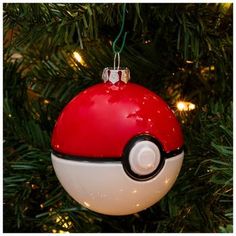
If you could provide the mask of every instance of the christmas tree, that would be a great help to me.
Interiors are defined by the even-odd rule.
[[[3,146],[4,155],[3,160],[4,173],[3,178],[3,228],[4,232],[144,232],[232,232],[233,212],[233,159],[232,84],[233,4],[228,3],[216,4],[143,4],[126,4],[124,29],[127,33],[124,49],[121,54],[121,64],[128,67],[131,71],[132,82],[142,85],[163,97],[175,113],[183,128],[185,143],[185,158],[179,177],[170,192],[159,202],[144,211],[129,216],[109,216],[90,211],[73,200],[63,189],[54,172],[51,161],[50,137],[57,118],[63,108],[76,94],[92,85],[100,83],[101,74],[104,68],[113,64],[113,56],[112,45],[120,30],[122,19],[122,3],[109,4],[79,3],[57,3],[34,4],[4,3],[3,8],[3,28],[4,32],[3,71]],[[122,43],[122,37],[116,42],[119,47]]]

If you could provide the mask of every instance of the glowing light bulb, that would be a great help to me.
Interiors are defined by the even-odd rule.
[[[190,111],[191,110],[194,110],[195,108],[195,104],[191,103],[190,103],[188,107]]]
[[[211,65],[210,68],[211,71],[214,71],[215,70],[215,66],[213,65]]]
[[[191,102],[180,101],[176,103],[178,104],[176,105],[178,110],[181,111],[187,111],[194,110],[196,108],[195,104],[191,103]]]
[[[83,60],[79,53],[76,51],[73,52],[73,57],[80,63],[82,64]]]
[[[34,190],[39,188],[37,185],[33,184],[31,184],[31,188]],[[43,205],[42,203],[41,205]]]
[[[177,105],[178,110],[182,111],[185,110],[185,103],[183,102],[178,102]]]
[[[67,231],[60,230],[57,232],[62,233],[64,234],[65,233],[67,233],[67,234],[71,232]]]
[[[70,217],[66,216],[63,218],[62,216],[58,215],[57,216],[55,220],[56,224],[57,223],[65,229],[69,229],[71,227],[72,223],[71,221],[67,221],[70,219],[68,218]],[[68,231],[63,231],[66,232]]]
[[[193,62],[194,61],[187,60],[186,63],[188,64],[192,64]]]
[[[82,57],[78,51],[74,51],[71,55],[69,59],[69,63],[74,69],[78,69],[78,63],[85,67],[87,67],[87,65],[85,61],[84,61]]]
[[[60,217],[62,216],[57,216],[56,221],[56,223],[60,222],[62,218]]]

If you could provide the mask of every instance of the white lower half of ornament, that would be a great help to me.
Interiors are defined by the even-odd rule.
[[[109,215],[129,215],[143,210],[151,206],[161,199],[170,189],[176,180],[181,168],[184,156],[184,151],[182,153],[176,156],[166,159],[163,167],[157,175],[151,179],[144,181],[137,181],[129,177],[124,170],[121,162],[98,162],[76,161],[59,158],[53,154],[51,156],[54,169],[59,180],[63,187],[69,194],[74,199],[85,207],[93,211]]]

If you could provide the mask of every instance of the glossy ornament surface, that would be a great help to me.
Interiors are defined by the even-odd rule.
[[[129,82],[129,69],[115,70],[106,68],[103,73],[103,83],[95,85],[78,94],[63,110],[58,119],[54,128],[51,143],[53,152],[52,157],[53,165],[58,178],[65,189],[74,199],[89,209],[105,214],[116,215],[122,215],[131,214],[147,208],[162,198],[169,190],[174,183],[180,170],[184,156],[183,147],[183,137],[179,123],[168,105],[157,95],[144,87]]]

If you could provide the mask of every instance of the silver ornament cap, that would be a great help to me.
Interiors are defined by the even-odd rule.
[[[130,79],[130,70],[127,68],[119,68],[115,69],[110,67],[108,67],[104,69],[102,74],[102,78],[104,82],[105,83],[109,81],[113,84],[117,83],[118,81],[122,81],[127,84]]]

